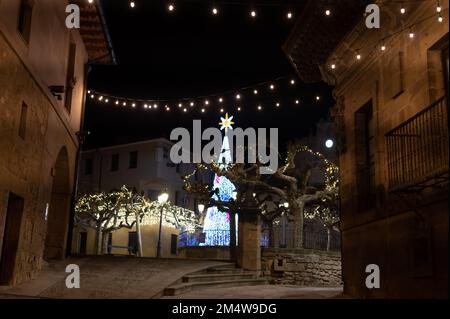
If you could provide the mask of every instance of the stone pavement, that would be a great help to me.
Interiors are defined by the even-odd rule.
[[[189,292],[181,295],[168,297],[162,297],[165,299],[327,299],[331,298],[335,299],[346,298],[342,295],[343,291],[342,288],[327,288],[303,287],[284,285],[264,285],[262,286],[245,286],[221,288],[210,288]]]
[[[222,265],[227,263],[217,261],[199,260],[140,258],[112,256],[90,256],[77,258],[72,257],[65,260],[50,263],[40,272],[36,279],[30,281],[14,287],[0,286],[0,298],[32,298],[95,299],[112,298],[143,299],[159,297],[165,287],[170,285],[184,275],[210,267]],[[67,289],[65,285],[65,279],[67,275],[64,268],[69,264],[77,264],[80,268],[80,289]]]
[[[86,299],[139,299],[160,298],[164,289],[172,284],[184,275],[211,267],[227,264],[223,262],[203,260],[139,258],[112,256],[90,256],[77,258],[73,257],[64,260],[50,263],[40,272],[36,279],[30,281],[14,287],[0,286],[0,299],[41,298]],[[175,299],[309,299],[342,298],[342,288],[317,288],[282,285],[264,285],[262,286],[245,286],[222,288],[207,288],[172,297],[163,297]],[[66,274],[65,267],[69,264],[77,264],[80,268],[80,289],[68,289],[65,285]]]

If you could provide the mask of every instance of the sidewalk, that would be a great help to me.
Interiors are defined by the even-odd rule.
[[[61,261],[53,262],[44,268],[35,279],[14,287],[0,286],[0,298],[47,298],[80,299],[126,298],[137,299],[146,299],[159,296],[163,289],[186,274],[210,267],[226,264],[224,262],[200,260],[140,258],[109,256],[92,256],[90,257],[71,258]],[[65,267],[69,264],[77,264],[80,268],[80,289],[67,289],[65,283],[66,276]]]
[[[265,285],[263,286],[246,286],[222,288],[210,288],[189,292],[188,293],[172,297],[164,297],[164,299],[327,299],[332,298],[334,299],[345,298],[342,294],[344,289],[340,288],[328,288],[306,287],[275,285]]]

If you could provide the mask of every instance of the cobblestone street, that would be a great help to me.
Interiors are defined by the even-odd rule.
[[[104,257],[70,258],[66,260],[49,264],[35,279],[15,287],[0,286],[0,299],[30,298],[97,299],[103,298],[125,299],[138,299],[161,298],[163,290],[184,275],[210,267],[224,265],[224,262],[194,260],[137,258],[121,257]],[[264,285],[262,286],[248,286],[200,289],[170,298],[175,299],[229,299],[234,298],[265,299],[317,299],[338,297],[343,291],[339,288],[308,288],[292,286],[282,286]],[[69,264],[77,264],[80,268],[81,289],[67,289],[65,285],[65,279],[67,275],[64,268]]]

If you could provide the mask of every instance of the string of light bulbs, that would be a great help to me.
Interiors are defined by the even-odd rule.
[[[397,31],[383,37],[378,41],[376,41],[371,44],[367,45],[368,49],[366,50],[369,52],[368,56],[373,53],[378,51],[385,52],[387,49],[387,43],[390,39],[403,33],[406,31],[409,39],[413,40],[416,35],[414,31],[418,25],[422,23],[431,19],[436,19],[438,23],[442,23],[444,20],[442,13],[444,11],[441,5],[439,0],[436,3],[436,12],[424,18],[413,23],[403,27]],[[344,59],[335,56],[330,59],[329,69],[334,70],[338,68],[338,62]],[[360,62],[363,58],[362,51],[364,51],[364,48],[358,48],[354,49],[355,55],[355,60]],[[399,13],[404,16],[407,12],[405,5],[404,6],[405,1],[397,1],[400,5]],[[448,9],[444,10],[448,12]]]
[[[184,113],[195,110],[201,113],[206,113],[214,108],[221,113],[225,113],[231,106],[239,112],[244,110],[243,104],[247,97],[258,100],[261,95],[270,94],[271,100],[270,105],[276,108],[282,107],[281,99],[276,99],[276,93],[278,89],[295,89],[299,82],[293,77],[283,76],[270,81],[261,82],[253,85],[247,86],[234,90],[230,90],[217,94],[206,95],[194,97],[175,99],[139,99],[113,95],[92,90],[88,90],[87,93],[90,99],[98,103],[109,104],[119,107],[125,107],[138,108],[146,110],[163,110],[167,112],[178,110]],[[289,104],[293,106],[299,106],[302,101],[299,97],[291,98]],[[255,111],[262,111],[267,103],[258,103],[257,101]],[[321,95],[315,95],[312,100],[317,103],[321,101]]]
[[[254,3],[252,4],[234,1],[211,1],[210,12],[211,16],[219,16],[222,12],[221,8],[225,6],[244,6],[248,7],[248,16],[252,19],[257,19],[259,15],[259,8],[268,6],[287,7],[283,15],[285,20],[289,21],[294,19],[296,14],[295,8],[301,5],[298,3],[289,4],[283,3]],[[394,0],[390,3],[398,3],[402,6],[400,10],[402,14],[405,14],[407,10],[404,3],[410,3],[428,1],[426,0]],[[175,14],[177,7],[175,0],[166,1],[166,9],[169,14]],[[332,16],[332,4],[326,3],[323,10],[323,14],[328,17]],[[131,9],[136,9],[140,0],[127,0]],[[95,4],[95,0],[86,0],[90,4]],[[390,4],[379,4],[379,6],[386,6]],[[438,0],[438,8],[441,8]],[[427,0],[431,2],[436,0]]]

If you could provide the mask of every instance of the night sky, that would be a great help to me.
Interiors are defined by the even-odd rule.
[[[103,4],[112,41],[118,62],[116,66],[93,66],[88,82],[89,89],[116,96],[141,99],[168,99],[172,112],[165,112],[162,104],[158,110],[144,110],[140,104],[135,108],[98,103],[88,99],[84,129],[91,132],[85,144],[86,149],[168,136],[174,127],[184,127],[192,129],[192,119],[202,119],[202,127],[218,126],[221,108],[217,102],[219,95],[225,99],[224,109],[235,116],[236,127],[278,127],[280,135],[280,146],[289,140],[307,135],[321,118],[327,118],[332,105],[331,88],[323,83],[308,85],[301,83],[281,48],[288,36],[295,21],[286,19],[287,10],[292,10],[297,18],[302,8],[304,1],[260,1],[255,7],[258,15],[256,19],[249,18],[250,2],[240,1],[215,2],[220,11],[218,17],[211,14],[213,1],[176,1],[176,10],[171,14],[167,9],[167,0],[138,0],[134,9],[129,8],[129,0],[104,0]],[[271,92],[266,85],[258,87],[259,94],[255,97],[252,85],[273,80],[280,76],[288,78],[279,82],[274,82],[277,86],[275,91]],[[183,98],[191,98],[197,105],[186,114],[179,110],[176,104]],[[209,95],[216,95],[208,98],[211,102],[205,115],[200,113],[200,105],[206,98],[194,99]],[[238,104],[234,97],[238,91],[244,97]],[[289,84],[291,77],[297,81],[295,87]],[[281,102],[281,108],[274,107],[276,102]],[[263,111],[257,111],[257,105],[263,106]],[[248,91],[239,88],[252,86]],[[319,102],[314,98],[318,95],[322,97]],[[300,106],[293,102],[300,98]],[[236,112],[239,105],[244,111]]]

